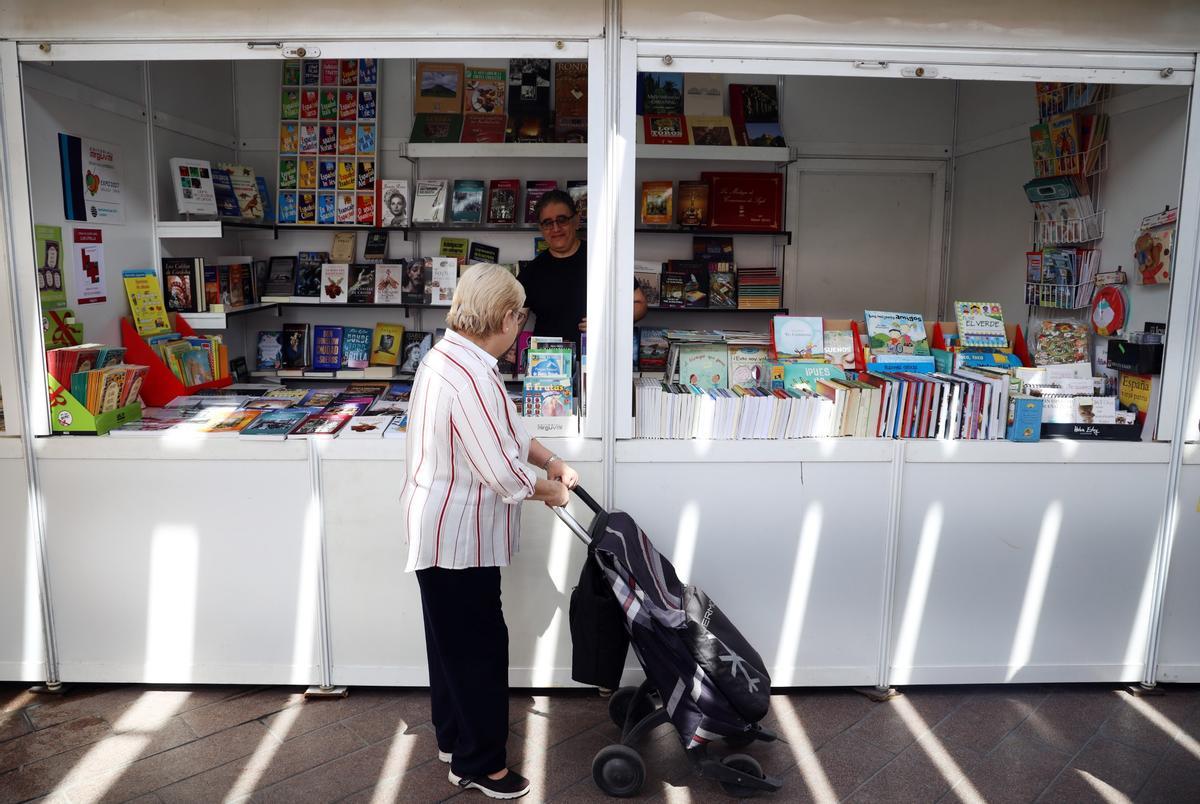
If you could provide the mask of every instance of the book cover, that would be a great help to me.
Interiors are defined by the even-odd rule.
[[[359,226],[372,226],[376,220],[376,209],[374,209],[374,190],[365,192],[361,192],[355,197],[354,214],[354,222],[359,224]]]
[[[447,189],[447,180],[417,180],[415,187],[412,217],[413,223],[443,223],[445,214]]]
[[[459,141],[463,143],[502,143],[506,141],[507,118],[503,115],[468,113],[463,116],[461,132]]]
[[[661,271],[647,271],[635,270],[635,280],[637,287],[641,290],[646,301],[647,306],[652,308],[660,305],[661,283]]]
[[[403,332],[403,342],[401,348],[401,357],[398,370],[403,373],[415,373],[424,356],[433,347],[433,337],[431,333],[416,331]]]
[[[404,264],[381,264],[375,267],[375,289],[374,304],[398,304],[402,302],[401,291],[401,284],[404,274]]]
[[[668,271],[664,271],[662,275],[661,286],[660,307],[684,307],[684,287],[687,278],[684,274]]]
[[[737,143],[741,145],[751,145],[753,139],[748,130],[749,124],[774,124],[778,129],[779,117],[777,86],[768,84],[731,84],[729,88],[730,96],[730,114],[738,137]],[[779,139],[782,146],[782,135],[780,131]]]
[[[241,437],[275,438],[282,439],[302,420],[310,414],[307,409],[286,408],[279,410],[266,410],[239,433]]]
[[[282,361],[284,369],[299,369],[309,365],[310,325],[301,323],[285,323],[282,328]]]
[[[679,348],[679,376],[681,382],[704,389],[728,387],[728,347],[724,344],[681,344]]]
[[[641,223],[645,225],[655,225],[670,224],[674,221],[673,206],[673,191],[674,183],[670,181],[644,181],[642,186]]]
[[[369,364],[373,366],[396,366],[399,359],[402,342],[405,336],[405,329],[403,325],[383,322],[378,322],[374,328]]]
[[[674,115],[684,114],[683,75],[679,73],[653,72],[638,72],[637,113],[645,115],[659,114]]]
[[[394,416],[384,434],[384,438],[393,438],[404,437],[406,434],[408,419],[407,412]]]
[[[348,89],[341,89],[338,94],[338,117],[339,121],[353,121],[357,118],[358,112],[358,93],[353,88]]]
[[[258,334],[256,354],[256,370],[263,371],[270,371],[277,370],[283,367],[282,357],[283,347],[283,332],[278,330],[260,331]]]
[[[344,366],[349,369],[365,369],[369,364],[372,348],[372,329],[361,327],[344,327],[342,339],[342,361]]]
[[[869,345],[872,353],[879,355],[913,355],[926,356],[930,355],[923,318],[920,314],[911,313],[875,311],[867,310],[865,316]]]
[[[377,90],[373,87],[363,87],[358,89],[357,96],[357,115],[359,120],[372,121],[377,118]]]
[[[638,361],[639,369],[644,372],[664,371],[669,345],[665,330],[654,328],[641,328],[638,341],[639,345]]]
[[[960,345],[964,347],[974,347],[1002,349],[1008,347],[1008,342],[1001,305],[995,302],[955,301],[954,305]]]
[[[206,217],[214,217],[218,214],[216,198],[212,179],[210,163],[205,160],[182,158],[172,158],[169,163],[172,175],[177,208],[180,216],[195,215]]]
[[[375,156],[377,141],[375,124],[369,123],[361,123],[357,125],[356,149],[358,156]]]
[[[684,91],[683,114],[701,116],[721,116],[725,114],[724,102],[725,80],[723,75],[717,74],[687,73],[684,77]]]
[[[358,144],[357,140],[355,123],[342,123],[338,125],[338,139],[337,154],[343,156],[351,156],[356,153]]]
[[[356,232],[336,232],[333,236],[332,245],[329,253],[330,261],[336,263],[348,263],[354,260],[356,245]]]
[[[359,415],[352,417],[349,421],[341,430],[338,436],[340,438],[382,438],[385,430],[392,421],[393,415]]]
[[[279,135],[278,150],[281,155],[294,154],[298,153],[299,131],[299,124],[290,122],[284,122],[280,124]]]
[[[379,218],[378,225],[387,228],[398,228],[407,227],[409,222],[408,207],[408,180],[379,180],[377,194],[377,214]]]
[[[465,101],[464,112],[496,118],[503,118],[505,114],[505,102],[507,91],[507,72],[503,69],[467,66],[464,71]]]
[[[588,197],[586,180],[568,180],[566,190],[575,203],[576,209],[579,215],[579,222],[581,226],[587,224],[587,199]]]
[[[780,122],[746,122],[745,127],[744,140],[742,144],[752,147],[774,147],[778,148],[787,147],[785,142]]]
[[[735,309],[737,305],[736,285],[737,277],[736,273],[728,271],[709,270],[709,295],[708,306],[712,308]]]
[[[1087,325],[1081,322],[1066,320],[1047,320],[1041,322],[1041,329],[1037,332],[1034,362],[1037,366],[1061,364],[1073,364],[1089,361],[1089,334]]]
[[[339,326],[319,325],[313,325],[313,345],[312,366],[313,370],[336,371],[342,367],[342,348],[343,328]]]
[[[334,87],[326,87],[319,90],[306,90],[304,97],[308,101],[305,108],[309,110],[313,108],[311,104],[315,102],[318,108],[317,117],[323,121],[336,121],[338,117],[338,89]],[[311,115],[305,117],[310,120]]]
[[[782,228],[783,196],[783,177],[777,173],[755,172],[703,172],[700,178],[710,184],[710,216],[709,227],[713,229],[750,229],[766,231],[777,231]]]
[[[333,414],[320,413],[307,416],[289,433],[289,437],[330,436],[334,435],[353,417],[342,414]]]
[[[162,278],[164,289],[164,298],[166,309],[171,312],[198,312],[200,295],[196,283],[196,260],[192,258],[162,258]]]
[[[678,216],[680,225],[687,228],[704,227],[708,224],[709,187],[708,183],[699,181],[679,181]]]
[[[387,258],[389,235],[386,230],[374,230],[367,233],[363,255],[364,260],[371,262],[380,262]]]
[[[410,137],[410,143],[456,143],[460,141],[463,123],[463,117],[459,114],[417,114],[414,119],[413,127]]]
[[[574,411],[573,397],[571,384],[560,379],[544,379],[525,377],[522,389],[522,416],[530,417],[571,416]]]
[[[455,179],[453,186],[451,200],[451,223],[481,223],[483,213],[485,184],[482,180],[464,179]]]
[[[767,348],[760,346],[728,346],[728,386],[756,387],[766,385],[769,375],[770,356]]]
[[[554,111],[555,117],[555,137],[558,142],[587,142],[588,99],[587,88],[587,61],[560,61],[555,63],[555,79],[554,83],[555,99]]]
[[[321,225],[334,225],[337,221],[337,203],[335,194],[331,193],[321,193],[317,195],[317,218],[316,222]]]
[[[323,263],[321,270],[321,289],[320,302],[325,303],[345,303],[347,299],[349,265],[345,263]]]
[[[338,190],[354,190],[356,185],[356,164],[354,159],[340,159],[337,163],[337,178],[336,182]]]
[[[1080,161],[1078,155],[1080,151],[1080,144],[1077,114],[1072,112],[1051,116],[1048,124],[1055,160],[1053,174],[1068,174],[1080,172]]]
[[[441,237],[439,245],[439,256],[455,259],[459,265],[465,262],[468,254],[469,242],[467,238],[447,237]]]
[[[489,186],[487,220],[488,224],[513,224],[516,220],[516,213],[519,204],[520,184],[519,179],[497,179],[491,181]]]
[[[1173,239],[1175,230],[1173,226],[1164,226],[1145,230],[1139,232],[1135,241],[1134,256],[1137,269],[1137,279],[1139,285],[1157,285],[1170,283],[1173,258]]]
[[[1053,173],[1054,149],[1051,140],[1048,123],[1042,122],[1030,127],[1030,140],[1032,156],[1034,167],[1034,175],[1038,177],[1048,176]]]
[[[476,241],[470,243],[466,259],[466,263],[485,263],[494,264],[499,262],[499,248]]]
[[[349,283],[346,302],[353,304],[371,304],[375,302],[375,292],[376,284],[375,271],[376,265],[367,263],[354,263],[349,266]]]
[[[132,320],[139,335],[151,335],[170,331],[170,324],[157,274],[153,269],[130,269],[122,272],[123,281],[130,307]]]
[[[708,298],[710,286],[709,272],[707,266],[700,262],[670,260],[668,270],[684,275],[683,294],[684,307],[709,307]]]
[[[329,123],[320,125],[319,134],[318,150],[320,155],[332,155],[336,156],[338,148],[338,128],[336,124]]]
[[[542,143],[550,141],[549,119],[544,112],[517,112],[507,117],[506,142],[515,143]]]
[[[551,71],[549,59],[511,59],[509,63],[508,76],[508,113],[510,117],[524,113],[544,115],[549,112],[550,106]]]
[[[525,209],[524,222],[528,224],[537,224],[536,207],[538,202],[545,193],[559,187],[556,180],[528,180],[525,185]]]
[[[299,139],[298,150],[301,155],[315,155],[319,153],[319,125],[314,123],[302,123],[299,127]]]
[[[824,354],[823,329],[822,317],[792,316],[777,315],[772,318],[772,344],[777,358],[788,357],[810,359]]]
[[[320,295],[321,281],[321,265],[329,261],[329,255],[324,252],[299,252],[295,273],[295,284],[293,296],[315,298]]]
[[[432,265],[431,280],[426,289],[430,304],[442,306],[449,306],[452,301],[458,275],[458,258],[437,257],[432,259]]]
[[[226,218],[242,218],[241,212],[233,185],[231,176],[228,171],[220,168],[213,168],[211,172],[215,199],[219,217]]]
[[[415,258],[405,263],[400,291],[402,303],[422,305],[428,302],[426,287],[427,280],[432,276],[432,258]]]
[[[450,114],[459,115],[463,112],[464,66],[460,63],[439,63],[419,62],[416,67],[415,92],[413,110],[415,114]]]
[[[355,189],[361,191],[373,191],[376,183],[375,164],[373,159],[365,158],[360,158],[357,162],[356,182]]]
[[[689,139],[692,145],[703,146],[735,146],[737,142],[734,128],[728,116],[703,117],[695,116],[686,118]]]
[[[255,180],[262,211],[262,222],[267,223],[276,223],[275,216],[276,214],[266,182],[264,178],[260,176],[256,176]]]
[[[642,119],[644,140],[645,144],[657,144],[686,145],[690,143],[685,116],[681,115],[647,114]]]

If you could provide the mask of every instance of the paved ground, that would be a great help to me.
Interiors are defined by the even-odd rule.
[[[433,802],[457,795],[436,755],[427,695],[417,690],[356,688],[347,699],[304,701],[297,688],[85,686],[61,696],[33,695],[22,685],[0,684],[0,804],[36,799],[58,802],[122,801]],[[877,704],[846,690],[805,690],[775,696],[768,722],[789,742],[753,745],[748,751],[786,783],[775,801],[933,802],[1200,801],[1200,687],[1169,687],[1162,697],[1136,698],[1103,686],[913,688],[894,700]],[[593,694],[513,692],[511,707],[510,762],[535,782],[531,801],[589,802],[603,800],[590,778],[591,758],[617,734],[608,721],[606,702]],[[708,802],[726,800],[716,784],[693,776],[672,731],[662,727],[642,747],[649,773],[641,799]],[[485,799],[471,791],[461,801]]]

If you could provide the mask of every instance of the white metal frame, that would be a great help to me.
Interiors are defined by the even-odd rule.
[[[928,175],[931,181],[930,196],[930,223],[923,314],[927,320],[938,320],[940,315],[939,307],[942,293],[943,269],[942,241],[945,220],[947,216],[946,203],[947,166],[945,160],[846,159],[803,158],[789,164],[787,172],[788,209],[796,211],[792,215],[799,215],[800,184],[804,174],[883,174]],[[797,249],[793,248],[787,251],[786,265],[791,277],[795,278],[799,260]],[[799,223],[794,217],[788,228],[798,232]],[[784,285],[795,288],[796,282],[792,281]]]

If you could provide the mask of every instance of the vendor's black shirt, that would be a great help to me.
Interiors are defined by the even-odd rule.
[[[536,317],[533,331],[535,336],[556,336],[578,343],[580,334],[578,327],[580,321],[587,316],[587,267],[586,244],[582,243],[574,254],[565,258],[557,258],[547,250],[523,267],[518,278],[526,292],[526,305]]]

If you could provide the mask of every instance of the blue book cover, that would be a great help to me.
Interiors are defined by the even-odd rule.
[[[280,193],[279,197],[278,222],[282,224],[291,224],[297,222],[297,199],[295,191],[286,191]]]
[[[294,427],[310,413],[312,409],[302,408],[289,408],[281,410],[266,410],[247,427],[240,432],[240,436],[283,438]]]
[[[336,223],[336,196],[331,193],[323,193],[318,196],[317,223],[323,225],[331,225]]]
[[[1008,430],[1007,437],[1009,441],[1024,442],[1035,442],[1040,440],[1043,410],[1043,400],[1037,397],[1015,396],[1009,401],[1012,408],[1012,422]]]
[[[916,373],[933,373],[936,369],[934,358],[930,356],[923,359],[908,361],[889,361],[885,359],[877,360],[867,364],[867,369],[872,372],[878,372],[893,373],[897,372]]]
[[[315,325],[313,329],[313,346],[312,369],[317,370],[329,370],[336,371],[342,367],[342,352],[343,328],[339,326]]]
[[[263,212],[263,223],[275,223],[275,212],[265,179],[260,176],[256,176],[256,183],[261,203],[261,207]]]
[[[233,186],[229,171],[212,167],[211,172],[219,217],[241,218],[241,212]]]
[[[373,329],[357,327],[345,327],[343,331],[342,344],[342,360],[344,367],[352,369],[366,368],[369,362]]]

